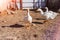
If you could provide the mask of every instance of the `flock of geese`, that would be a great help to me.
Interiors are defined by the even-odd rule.
[[[37,11],[40,11],[41,15],[45,16],[46,17],[46,21],[45,19],[44,23],[48,21],[50,19],[55,19],[58,14],[58,13],[48,10],[48,7],[45,7],[46,11],[44,13],[43,10],[39,8]]]
[[[49,10],[48,7],[45,7],[46,11],[45,12],[40,8],[36,10],[39,11],[41,15],[46,17],[46,20],[42,23],[48,22],[50,18],[51,19],[55,19],[58,14],[59,13],[54,12]],[[27,8],[27,14],[24,18],[24,21],[26,25],[24,25],[28,28],[26,29],[30,29],[30,25],[34,25],[36,24],[32,24],[32,19],[33,19],[31,15],[30,14],[30,10],[31,9]],[[7,9],[8,14],[14,13],[13,14],[16,12],[8,10]]]
[[[48,10],[48,7],[45,7],[46,11],[45,12],[41,9],[40,8],[36,10],[39,11],[40,11],[41,15],[46,17],[46,21],[45,19],[44,23],[48,21],[50,19],[54,19],[58,14],[58,13],[51,11]],[[32,16],[30,14],[29,9],[28,7],[27,12],[28,13],[24,18],[25,23],[27,20],[27,23],[32,24]],[[31,27],[27,26],[27,30],[28,29]]]

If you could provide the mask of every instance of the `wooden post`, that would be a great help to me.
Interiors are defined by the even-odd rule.
[[[22,11],[22,0],[20,0],[20,8]]]
[[[41,8],[41,0],[38,0],[38,8]],[[39,1],[40,1],[40,5],[39,5]],[[40,6],[40,7],[39,7]]]
[[[33,0],[33,8],[35,8],[34,3],[35,5],[35,0]]]
[[[17,11],[18,8],[16,4],[17,3],[16,0],[15,0],[15,5]]]

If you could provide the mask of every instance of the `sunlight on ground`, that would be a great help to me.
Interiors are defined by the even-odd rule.
[[[0,0],[0,11],[2,11],[8,8],[7,7],[7,6],[10,1],[11,0]]]

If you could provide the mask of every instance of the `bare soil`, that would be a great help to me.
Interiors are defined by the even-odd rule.
[[[45,17],[44,17],[38,12],[30,11],[31,17],[32,15],[33,20],[32,24],[33,24],[35,25],[31,25],[31,26],[30,30],[26,29],[25,23],[26,24],[23,19],[24,19],[24,18],[27,14],[27,12],[25,11],[17,10],[17,12],[16,10],[14,14],[8,14],[5,12],[3,12],[0,16],[0,40],[56,40],[54,39],[59,40],[57,38],[60,36],[57,36],[57,34],[60,35],[58,32],[60,32],[58,30],[60,27],[60,18],[59,20],[60,16],[58,15],[54,20],[50,20],[45,23],[44,24]],[[29,26],[30,26],[30,25],[29,24]]]

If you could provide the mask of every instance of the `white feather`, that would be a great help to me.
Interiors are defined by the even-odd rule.
[[[25,16],[24,20],[30,23],[32,23],[32,17],[30,16],[29,9],[28,10],[28,14],[29,15]]]

